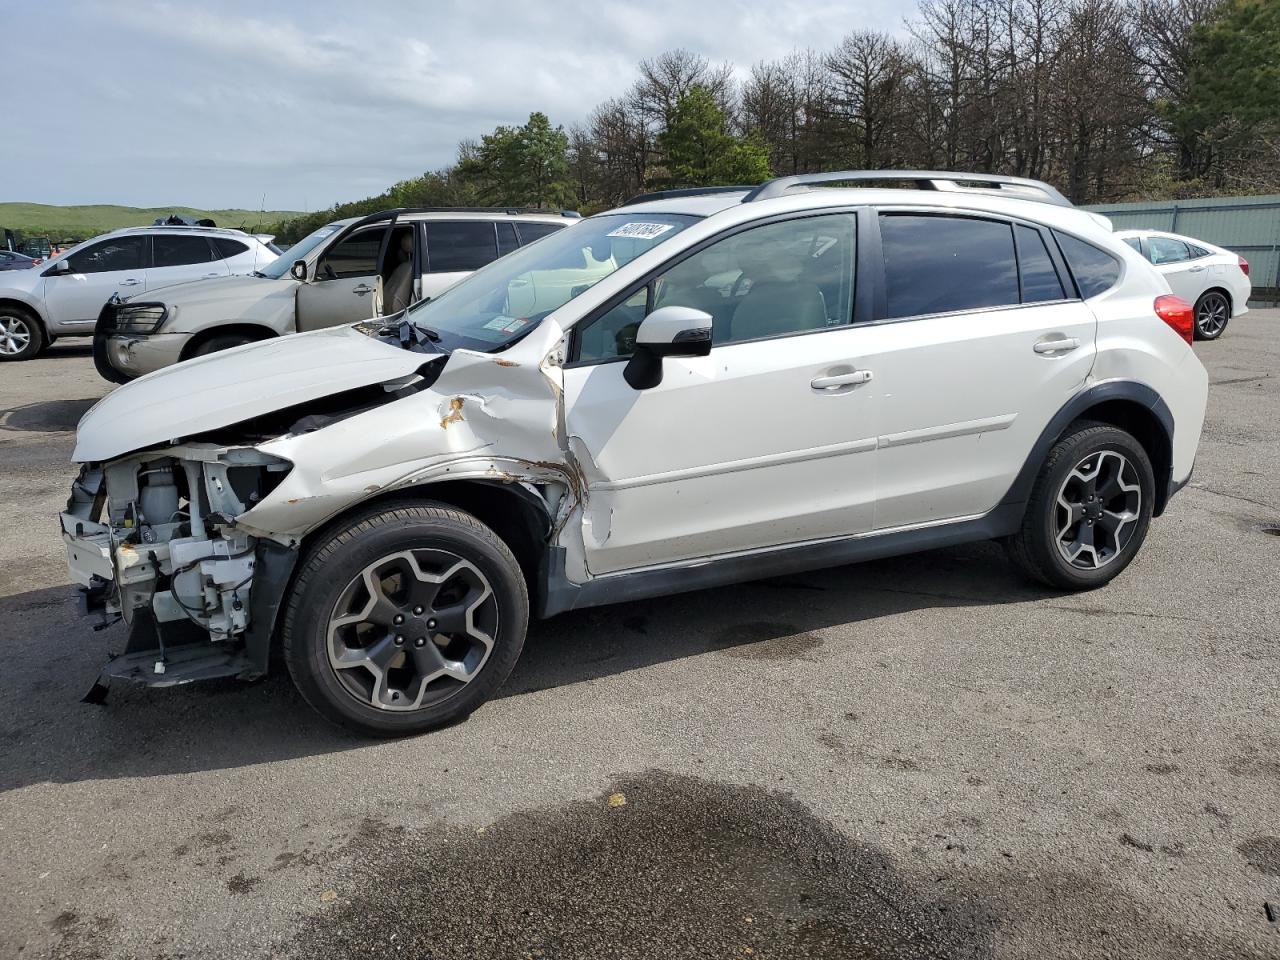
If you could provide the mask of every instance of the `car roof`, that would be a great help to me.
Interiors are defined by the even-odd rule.
[[[497,219],[510,220],[523,220],[539,222],[570,223],[576,220],[556,211],[548,211],[544,213],[496,209],[491,211],[474,210],[405,212],[398,216],[397,220],[427,221],[432,220],[477,220],[484,221]]]
[[[665,198],[631,204],[606,212],[631,214],[654,213],[684,214],[717,219],[727,225],[755,220],[777,214],[853,206],[906,206],[962,212],[991,213],[1024,219],[1084,235],[1114,237],[1107,218],[1076,207],[1043,202],[1013,195],[1001,196],[975,191],[951,191],[907,188],[849,187],[817,187],[744,203],[747,190]]]
[[[233,228],[191,226],[186,225],[148,225],[144,226],[120,228],[101,235],[101,237],[171,232],[181,234],[213,235],[218,236],[233,236],[239,238],[258,239],[255,235],[239,229]]]

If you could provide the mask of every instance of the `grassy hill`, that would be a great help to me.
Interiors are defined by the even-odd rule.
[[[151,208],[138,208],[110,205],[58,206],[16,202],[0,202],[0,227],[19,231],[28,236],[48,236],[55,240],[69,238],[82,239],[122,227],[151,224],[156,218],[173,214],[213,219],[218,226],[248,229],[262,228],[302,214],[288,211],[206,210],[175,206]]]

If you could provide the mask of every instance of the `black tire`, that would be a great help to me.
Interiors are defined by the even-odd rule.
[[[471,515],[444,504],[413,501],[383,503],[351,518],[348,526],[325,536],[304,555],[288,599],[282,626],[283,655],[297,687],[307,702],[328,720],[366,735],[389,738],[420,733],[463,720],[495,693],[512,670],[522,651],[529,613],[528,593],[520,566],[505,543],[494,532]],[[449,693],[451,678],[441,677],[435,682],[444,699],[415,709],[373,704],[385,682],[357,670],[336,668],[330,641],[330,622],[365,570],[405,551],[414,551],[416,556],[456,556],[487,581],[493,600],[490,637],[493,641],[469,680]],[[401,628],[411,640],[397,655],[407,670],[412,665],[413,622]],[[351,689],[362,680],[373,687],[373,698],[363,698]],[[384,647],[389,638],[381,627],[369,626]],[[423,700],[431,686],[425,683],[415,689]],[[394,666],[388,663],[386,677],[391,677]],[[472,609],[467,609],[466,620],[471,625]],[[393,688],[387,680],[383,696]],[[440,641],[433,635],[427,647]]]
[[[31,360],[44,350],[47,345],[47,340],[43,327],[37,318],[27,310],[13,306],[0,306],[0,362],[13,362]]]
[[[1194,305],[1194,339],[1205,341],[1216,340],[1224,333],[1231,317],[1231,300],[1219,290],[1210,290],[1201,295]]]
[[[1073,591],[1090,590],[1104,585],[1125,569],[1142,545],[1150,523],[1155,499],[1155,479],[1149,456],[1135,437],[1113,426],[1089,421],[1076,421],[1050,451],[1034,483],[1020,531],[1004,541],[1011,560],[1027,577],[1052,587]],[[1070,502],[1079,483],[1075,469],[1090,464],[1096,469],[1105,460],[1108,470],[1116,469],[1117,460],[1109,454],[1115,454],[1131,465],[1133,470],[1124,474],[1130,487],[1136,483],[1140,500],[1135,510],[1128,503],[1122,511],[1114,498],[1105,504],[1082,504],[1080,519],[1073,525],[1065,508],[1059,505],[1059,493]],[[1107,556],[1108,546],[1102,546],[1074,562],[1068,560],[1066,539],[1080,540],[1083,523],[1093,528],[1093,522],[1084,519],[1107,506],[1113,510],[1098,520],[1098,527],[1085,533],[1091,544],[1113,517],[1134,515],[1120,527],[1123,537],[1106,533],[1101,537],[1121,546]],[[1063,546],[1059,547],[1059,532],[1064,522],[1069,524]],[[1098,491],[1093,500],[1101,499],[1106,491]],[[1075,565],[1079,564],[1101,563],[1091,568]],[[1131,491],[1119,495],[1131,498]]]
[[[200,357],[230,349],[256,341],[256,338],[242,334],[218,334],[210,337],[202,342],[190,352],[189,358]]]

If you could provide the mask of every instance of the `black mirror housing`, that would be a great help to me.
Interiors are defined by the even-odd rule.
[[[305,260],[297,260],[291,265],[289,273],[292,278],[301,282],[306,282],[307,278],[307,266]]]
[[[649,389],[661,383],[663,372],[663,357],[696,357],[709,355],[713,345],[713,321],[709,314],[692,308],[676,306],[670,306],[657,309],[644,318],[636,332],[636,342],[633,354],[624,371],[624,380],[636,390]]]

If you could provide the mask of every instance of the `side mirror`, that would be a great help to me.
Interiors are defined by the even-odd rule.
[[[649,389],[661,383],[663,374],[663,358],[682,356],[706,356],[711,352],[713,319],[709,314],[693,308],[678,306],[667,306],[655,310],[643,319],[636,332],[635,350],[624,371],[624,380],[636,390]]]
[[[50,276],[71,274],[71,263],[67,260],[62,260],[55,263],[43,273],[45,277]]]
[[[306,282],[307,278],[307,266],[305,260],[297,260],[290,266],[290,276],[296,280],[302,282]]]

